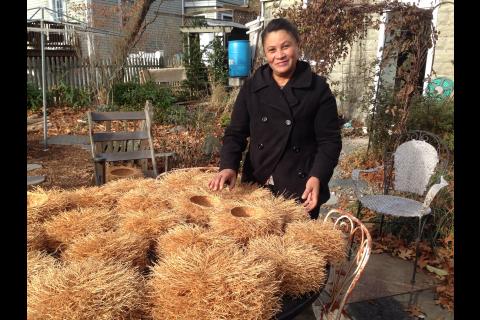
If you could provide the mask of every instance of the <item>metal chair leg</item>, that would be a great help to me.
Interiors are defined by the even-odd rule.
[[[419,245],[424,226],[425,226],[426,218],[423,223],[422,225],[422,217],[419,217],[418,230],[416,241],[415,257],[414,262],[413,269],[413,273],[411,281],[411,284],[414,285],[415,283],[415,279],[417,268],[417,264],[419,252]]]
[[[359,218],[362,207],[362,205],[360,201],[358,200],[357,199],[357,204],[358,204],[356,217]]]
[[[383,227],[384,221],[384,216],[382,213],[381,218],[380,227],[379,234],[379,238],[383,237],[382,236]]]

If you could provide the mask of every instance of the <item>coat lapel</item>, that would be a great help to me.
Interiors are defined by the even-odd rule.
[[[292,115],[291,111],[286,99],[284,98],[280,89],[274,84],[265,88],[259,92],[260,101],[265,105],[278,111],[284,114],[289,117],[293,116]]]
[[[298,106],[300,102],[299,97],[295,96],[294,89],[307,88],[311,86],[312,76],[311,68],[308,63],[298,60],[295,72],[292,78],[282,90],[275,84],[271,74],[271,68],[267,65],[263,66],[254,74],[252,90],[258,94],[262,103],[289,116],[294,116],[298,111]]]

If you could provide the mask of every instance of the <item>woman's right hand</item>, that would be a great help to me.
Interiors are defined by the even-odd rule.
[[[211,190],[215,191],[222,190],[224,186],[224,184],[228,182],[228,186],[231,191],[235,186],[237,175],[236,171],[232,169],[223,169],[210,181],[208,185]]]

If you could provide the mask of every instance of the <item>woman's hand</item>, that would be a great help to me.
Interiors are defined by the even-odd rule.
[[[310,211],[317,206],[319,197],[320,185],[320,180],[316,177],[311,176],[307,181],[305,190],[301,197],[301,198],[305,200],[303,204],[307,211]]]
[[[237,176],[237,174],[235,170],[229,169],[223,169],[210,181],[208,185],[211,190],[215,191],[222,190],[224,186],[224,184],[228,182],[228,186],[231,191],[234,187],[236,182]]]

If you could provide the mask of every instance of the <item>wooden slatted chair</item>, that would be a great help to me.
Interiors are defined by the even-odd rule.
[[[156,157],[164,157],[165,165],[165,172],[168,171],[168,159],[174,155],[174,152],[167,152],[155,153],[151,131],[153,112],[151,102],[147,101],[144,111],[132,112],[88,112],[89,130],[92,156],[95,163],[95,180],[97,185],[105,184],[105,167],[107,162],[130,161],[139,161],[145,175],[154,177],[158,176]],[[122,122],[124,131],[112,131],[112,121]],[[95,132],[95,123],[101,123],[105,123],[105,130],[102,132]],[[152,164],[153,170],[148,170],[148,159],[150,159]],[[129,131],[129,125],[134,128],[134,131]]]

